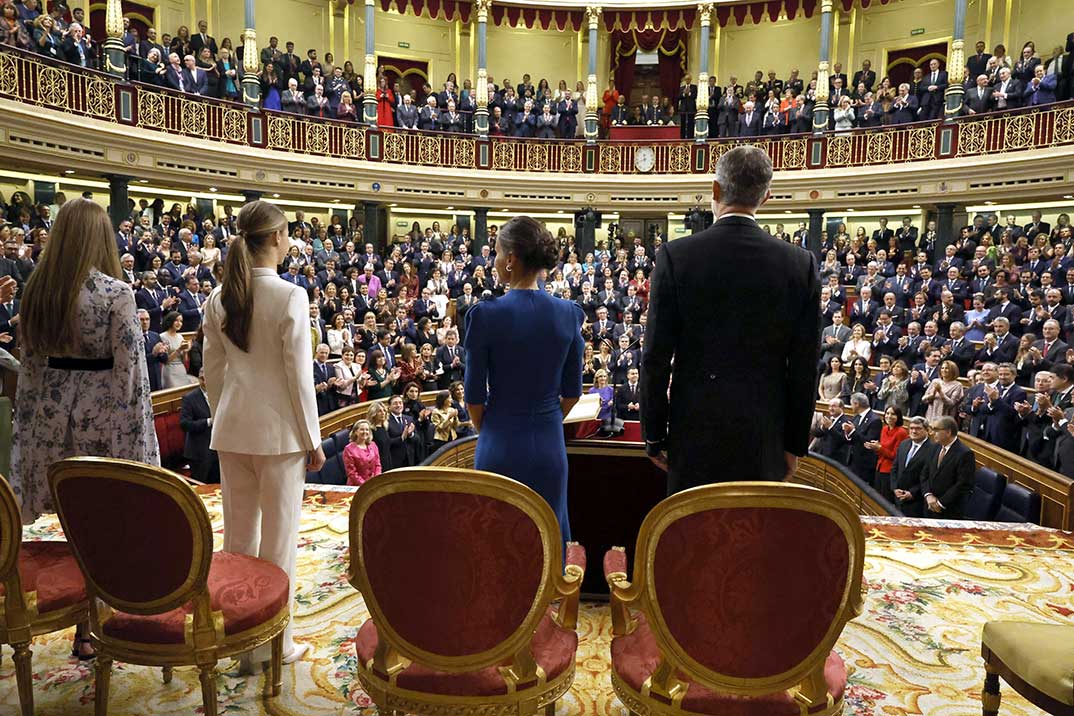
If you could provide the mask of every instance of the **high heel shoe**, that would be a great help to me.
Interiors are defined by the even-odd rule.
[[[78,638],[76,637],[72,651],[71,656],[83,662],[92,660],[96,657],[96,653],[84,654],[82,652],[81,647],[87,644],[93,645],[91,639],[87,638]]]

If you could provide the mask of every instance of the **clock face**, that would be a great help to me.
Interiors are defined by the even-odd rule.
[[[655,166],[655,150],[650,146],[646,146],[637,149],[634,156],[635,168],[640,172],[647,173],[653,170]]]

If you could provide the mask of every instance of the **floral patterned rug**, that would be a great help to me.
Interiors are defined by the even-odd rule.
[[[942,529],[931,523],[883,518],[866,520],[868,544],[865,573],[868,593],[865,613],[847,627],[837,647],[851,669],[847,716],[964,715],[978,713],[983,671],[979,654],[981,627],[986,620],[998,618],[1074,624],[1074,536],[1047,530],[961,524]],[[314,644],[314,656],[284,670],[284,689],[279,699],[264,701],[261,678],[244,679],[227,672],[233,665],[223,664],[219,687],[220,713],[307,716],[372,713],[375,709],[356,683],[352,637],[367,614],[362,599],[346,582],[348,491],[309,491],[301,531],[296,638]],[[576,684],[559,704],[559,716],[627,716],[627,711],[614,695],[606,672],[611,624],[606,605],[587,605],[582,609]],[[93,714],[93,668],[70,658],[71,631],[37,639],[33,647],[37,716],[72,716]],[[201,702],[196,669],[177,669],[172,684],[162,685],[160,670],[117,664],[112,680],[110,714],[121,716],[201,713]],[[10,648],[5,646],[0,671],[0,714],[15,714],[18,706]],[[1041,713],[1004,687],[1003,716]],[[60,533],[55,519],[46,517],[27,531],[27,539],[55,539]],[[203,495],[220,539],[222,526],[220,494],[210,490]],[[590,568],[599,568],[602,555],[590,554]]]

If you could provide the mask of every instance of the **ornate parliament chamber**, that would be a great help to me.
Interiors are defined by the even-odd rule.
[[[2,0],[0,14],[0,279],[15,287],[0,312],[0,714],[518,716],[822,716],[1074,715],[1074,12],[1061,0],[617,0],[604,5],[576,0]],[[663,246],[713,225],[712,181],[721,157],[740,145],[760,148],[772,162],[771,196],[754,217],[760,229],[813,255],[822,292],[811,447],[786,482],[759,482],[752,474],[668,496],[667,472],[647,456],[637,386],[649,321],[650,274]],[[203,370],[209,298],[220,285],[243,205],[268,202],[286,215],[287,255],[275,272],[310,295],[310,340],[323,467],[306,472],[293,577],[268,559],[224,550],[225,509]],[[510,291],[495,250],[499,227],[523,213],[542,222],[561,252],[539,287],[583,310],[583,398],[563,422],[571,541],[563,542],[555,514],[537,492],[505,476],[474,470],[478,440],[463,397],[467,312]],[[73,383],[31,393],[42,363],[24,348],[22,292],[47,265],[53,223],[81,201],[106,210],[138,333],[115,349],[141,358],[74,370],[129,371],[148,386],[144,419],[160,465],[124,460],[103,450],[69,451],[37,474],[27,468],[29,422],[55,417]],[[912,455],[948,419],[974,458],[959,519],[931,519]],[[64,420],[67,441],[131,398],[118,389]],[[763,304],[782,276],[759,274],[742,302]],[[292,661],[284,651],[285,627],[309,651]],[[26,518],[31,483],[49,506]],[[761,406],[782,398],[758,389],[751,400]],[[712,404],[708,410],[732,415],[743,406]],[[243,658],[265,651],[252,673]]]

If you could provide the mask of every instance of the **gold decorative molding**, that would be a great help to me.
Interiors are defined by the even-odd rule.
[[[260,66],[260,54],[257,48],[257,43],[256,30],[253,28],[245,28],[243,35],[243,68],[246,73],[259,73],[261,69]]]
[[[476,11],[477,22],[482,23],[487,23],[488,19],[488,15],[492,5],[492,0],[474,0],[473,6]]]
[[[586,15],[588,26],[590,30],[598,29],[599,20],[602,14],[602,6],[587,6],[586,11]]]
[[[714,7],[713,3],[702,3],[697,5],[697,11],[701,27],[707,27],[711,25],[711,16]]]
[[[960,84],[964,82],[966,78],[966,71],[964,51],[964,40],[960,38],[952,40],[950,58],[947,65],[949,74],[949,80],[951,84]]]
[[[107,0],[105,22],[105,29],[106,33],[109,38],[120,38],[123,34],[123,13],[121,0]],[[88,34],[89,28],[86,28]]]

